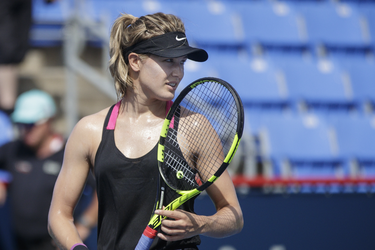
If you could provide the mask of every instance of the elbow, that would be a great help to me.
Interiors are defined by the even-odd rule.
[[[237,234],[241,232],[244,226],[244,220],[242,211],[240,207],[239,206],[237,207],[233,207],[231,208],[233,216],[232,225],[232,235]]]
[[[237,223],[237,229],[236,234],[240,233],[242,230],[244,226],[244,220],[242,215]]]
[[[49,235],[53,238],[54,238],[53,229],[53,225],[52,227],[53,221],[53,217],[51,211],[49,211],[47,224],[47,228]]]
[[[237,234],[241,232],[244,226],[244,220],[243,215],[241,210],[237,211],[235,214],[234,212],[235,216],[235,221],[234,230],[234,234]]]
[[[47,229],[50,236],[53,237],[53,233],[52,228],[50,221],[50,219],[48,219],[47,225]]]
[[[49,223],[47,225],[47,229],[50,236],[52,237],[53,235],[51,227]]]

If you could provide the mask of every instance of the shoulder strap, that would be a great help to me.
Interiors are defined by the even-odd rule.
[[[109,130],[113,130],[115,129],[116,121],[118,116],[119,110],[121,104],[121,100],[118,102],[113,106],[112,107],[112,111],[110,112],[111,114],[108,121],[106,129]]]
[[[166,114],[168,113],[170,109],[173,104],[173,101],[168,101],[166,105]],[[173,116],[171,122],[169,126],[170,128],[174,128],[174,118]]]
[[[118,116],[119,110],[121,103],[121,99],[120,101],[115,104],[115,105],[110,108],[113,109],[109,111],[111,114],[108,122],[106,118],[106,121],[107,125],[106,129],[109,130],[113,130],[115,129],[116,121]],[[173,103],[173,101],[167,101],[166,106],[166,114],[167,114],[171,107]],[[173,118],[172,120],[172,125],[173,123]]]
[[[167,101],[166,106],[166,114],[167,114],[173,104],[173,101]]]

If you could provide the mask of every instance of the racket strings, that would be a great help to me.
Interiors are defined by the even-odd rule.
[[[166,140],[165,151],[165,168],[174,173],[166,176],[171,176],[167,182],[175,182],[171,185],[178,190],[188,190],[201,185],[209,179],[221,166],[225,157],[229,152],[237,130],[238,114],[235,100],[231,92],[225,87],[215,82],[206,82],[192,89],[185,97],[179,106],[183,107],[176,110],[174,114],[175,129],[169,129]],[[205,133],[205,131],[214,131],[210,132]]]
[[[183,148],[181,151],[181,145],[179,145],[177,138],[177,131],[174,129],[169,129],[173,136],[169,136],[166,144],[166,148],[164,154],[165,159],[165,163],[168,167],[168,171],[172,170],[175,174],[176,173],[179,180],[183,180],[180,185],[183,185],[185,188],[181,190],[189,190],[198,186],[195,180],[196,173],[195,168],[189,166],[192,165],[188,163],[182,152],[187,150]],[[195,161],[190,161],[193,162]]]
[[[225,87],[214,82],[215,83],[209,83],[201,84],[197,90],[186,97],[183,105],[186,103],[185,107],[189,110],[200,113],[208,119],[218,134],[223,143],[225,156],[228,153],[237,129],[238,116],[236,103],[230,91]]]

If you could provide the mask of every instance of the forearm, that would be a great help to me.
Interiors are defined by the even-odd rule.
[[[238,233],[242,230],[244,222],[242,214],[241,209],[231,206],[226,206],[218,211],[218,212],[211,216],[206,216],[201,219],[202,223],[202,229],[201,234],[207,236],[217,238],[222,238],[230,236]]]
[[[167,241],[175,241],[194,236],[198,234],[216,238],[222,238],[230,236],[240,232],[243,226],[243,219],[240,207],[233,206],[228,204],[220,209],[212,216],[206,216],[194,214],[181,210],[172,211],[166,210],[155,210],[156,214],[170,218],[171,220],[167,219],[162,221],[161,230],[162,232],[158,234],[158,237]]]
[[[49,217],[48,230],[51,236],[60,250],[70,250],[73,245],[78,243],[82,243],[82,242],[74,224],[74,222],[72,218],[63,217],[60,215],[51,215],[51,213]]]
[[[91,203],[85,211],[75,222],[76,227],[79,234],[82,240],[84,240],[90,235],[92,228],[96,226],[97,225],[98,211],[98,205],[97,196],[96,192],[94,192],[92,201]]]

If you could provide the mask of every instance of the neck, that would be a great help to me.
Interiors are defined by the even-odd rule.
[[[138,118],[141,116],[146,115],[150,115],[158,117],[164,118],[165,114],[165,107],[166,103],[165,101],[155,100],[139,100],[141,99],[135,97],[133,98],[128,98],[124,97],[122,101],[121,107],[121,112],[125,112],[126,113],[128,117],[134,118]]]

